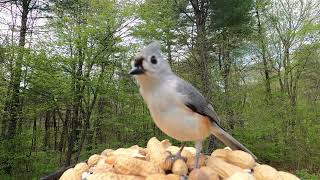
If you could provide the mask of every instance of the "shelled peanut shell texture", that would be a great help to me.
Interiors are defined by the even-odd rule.
[[[185,147],[181,153],[184,159],[179,159],[174,162],[167,156],[174,155],[179,151],[179,147],[173,145],[167,140],[159,141],[155,136],[148,141],[146,148],[135,145],[129,148],[120,148],[115,150],[109,149],[104,150],[101,154],[94,154],[85,162],[78,163],[75,167],[66,170],[60,178],[60,180],[178,180],[182,179],[197,180],[298,180],[299,178],[292,174],[283,171],[279,171],[268,165],[256,163],[252,156],[245,152],[237,150],[232,151],[230,148],[218,149],[213,152],[210,156],[206,155],[201,155],[200,160],[200,168],[195,169],[195,159],[196,149],[193,147]]]

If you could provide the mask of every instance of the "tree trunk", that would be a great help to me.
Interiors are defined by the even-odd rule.
[[[95,130],[95,140],[93,140],[97,143],[95,145],[99,143],[103,143],[104,141],[104,135],[103,137],[101,126],[102,126],[101,121],[104,117],[106,105],[107,103],[106,104],[106,99],[100,96],[98,102],[98,108],[97,112],[98,110],[97,119],[96,118],[94,128]]]
[[[58,129],[59,127],[57,125],[56,110],[55,108],[52,113],[53,113],[52,118],[53,118],[54,132],[54,149],[56,152],[57,148],[57,140],[58,136],[57,138],[58,134]]]
[[[284,85],[281,75],[281,66],[279,66],[278,70],[277,68],[277,72],[279,83],[280,89],[283,94],[284,90]]]
[[[82,110],[82,114],[84,114],[85,120],[84,125],[83,123],[83,128],[81,129],[83,129],[80,139],[79,146],[76,157],[75,161],[77,162],[78,161],[84,144],[87,134],[90,124],[89,122],[90,120],[91,114],[91,110],[88,110],[86,114],[84,111],[85,110]]]
[[[7,138],[12,138],[15,136],[16,132],[17,121],[18,121],[21,108],[19,107],[21,106],[20,101],[20,87],[22,68],[23,57],[24,49],[26,38],[27,26],[28,14],[30,10],[29,7],[31,0],[22,0],[22,9],[21,22],[21,26],[19,38],[19,54],[15,64],[15,67],[13,69],[12,76],[10,84],[10,88],[12,88],[12,93],[10,101],[10,107],[8,108],[4,108],[9,110],[9,120],[8,129],[6,134]]]
[[[64,150],[65,152],[66,143],[66,139],[68,139],[68,133],[69,135],[68,131],[69,123],[68,123],[70,119],[70,113],[71,115],[70,109],[68,106],[66,111],[65,118],[63,121],[62,116],[59,110],[58,109],[59,116],[63,122],[63,126],[61,136],[60,134],[60,139],[58,149],[60,152],[60,163],[62,164],[63,160],[62,162],[62,157]]]
[[[207,17],[208,5],[209,2],[205,0],[198,1],[198,0],[194,1],[190,0],[193,2],[193,6],[195,15],[195,22],[197,35],[196,36],[196,52],[199,63],[200,61],[199,68],[199,73],[201,77],[201,88],[202,92],[207,99],[210,100],[211,98],[210,81],[209,77],[210,75],[208,50],[206,26]]]
[[[79,116],[79,107],[76,105],[73,106],[73,111],[71,121],[71,131],[68,137],[67,145],[67,149],[65,161],[65,166],[69,166],[71,163],[71,162],[73,151],[75,144],[77,133],[78,124]]]
[[[286,42],[283,43],[284,49],[283,65],[284,69],[284,78],[283,76],[284,88],[285,90],[288,95],[290,94],[289,87],[289,75],[290,67],[288,63],[289,61],[289,47]]]
[[[36,151],[37,136],[36,132],[37,134],[37,119],[35,116],[33,123],[33,128],[32,139],[32,143],[30,151],[30,156],[31,154],[31,153]]]
[[[82,96],[81,80],[83,77],[83,68],[84,56],[82,47],[78,43],[77,48],[78,46],[78,62],[75,66],[74,64],[74,69],[75,75],[73,80],[72,85],[74,91],[73,106],[73,110],[71,122],[71,132],[68,139],[68,148],[66,154],[65,166],[69,166],[71,164],[71,160],[74,149],[75,144],[78,139],[79,133],[78,128],[80,127],[81,119],[80,112],[82,104],[83,94]]]
[[[45,117],[45,128],[44,143],[44,149],[45,151],[49,149],[50,147],[49,142],[50,144],[49,140],[50,142],[50,115],[51,115],[50,111],[47,111]]]
[[[65,117],[64,121],[63,119],[61,119],[63,122],[62,133],[61,131],[60,139],[58,147],[58,150],[61,152],[63,152],[63,150],[65,146],[65,137],[68,137],[68,122],[70,118],[70,110],[71,109],[67,108],[65,116]]]
[[[257,5],[257,3],[255,7],[256,13],[256,15],[258,23],[258,31],[260,43],[260,47],[262,51],[262,57],[264,70],[265,80],[265,88],[266,96],[267,100],[271,98],[271,89],[270,76],[270,72],[266,55],[267,49],[265,39],[265,37],[263,33],[263,28],[261,24],[259,11]]]

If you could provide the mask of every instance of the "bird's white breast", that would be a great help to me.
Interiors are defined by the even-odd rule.
[[[178,140],[183,141],[190,141],[201,140],[205,138],[210,134],[209,127],[208,123],[203,118],[203,116],[191,111],[188,107],[185,106],[182,100],[185,97],[176,91],[174,82],[159,85],[158,87],[152,89],[145,89],[141,87],[140,91],[149,108],[152,117],[157,126],[165,133],[170,136]]]

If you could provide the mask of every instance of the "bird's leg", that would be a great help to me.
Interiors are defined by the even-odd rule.
[[[171,155],[167,158],[171,158],[169,159],[173,161],[172,162],[176,161],[177,159],[181,159],[186,162],[187,159],[181,155],[182,152],[186,144],[186,142],[182,142],[181,148],[179,150],[175,155]]]
[[[196,154],[195,167],[196,169],[199,168],[200,164],[199,166],[200,154],[202,150],[202,141],[197,141],[195,142]]]
[[[186,142],[182,142],[182,144],[179,150],[176,155],[178,158],[183,158],[181,155],[182,152],[186,144]]]

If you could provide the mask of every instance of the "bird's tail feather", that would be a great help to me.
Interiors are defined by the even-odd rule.
[[[218,125],[215,123],[213,123],[213,125],[211,129],[211,133],[216,137],[223,143],[229,147],[233,150],[241,150],[246,152],[252,155],[254,159],[258,159],[257,158],[254,154],[238,141],[225,131]]]

